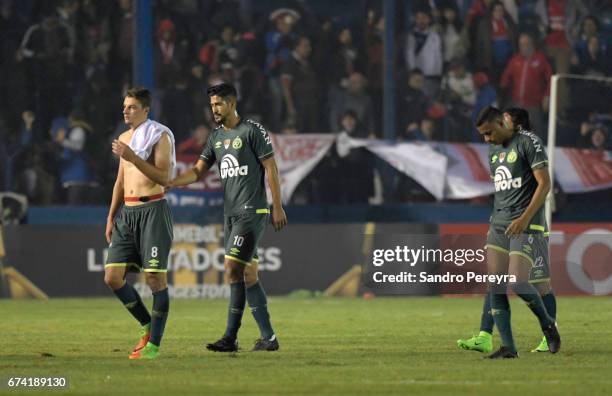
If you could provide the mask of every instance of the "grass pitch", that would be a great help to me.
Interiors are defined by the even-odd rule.
[[[112,395],[121,394],[173,395],[232,394],[282,395],[289,394],[361,394],[528,395],[598,395],[612,393],[612,298],[558,298],[559,324],[563,342],[561,352],[556,355],[528,353],[542,339],[536,320],[518,299],[512,299],[514,332],[521,359],[507,361],[484,361],[480,353],[458,350],[455,341],[478,331],[482,298],[435,298],[309,299],[270,298],[269,305],[281,346],[281,351],[269,353],[248,352],[258,334],[250,312],[246,310],[240,337],[242,351],[236,354],[219,354],[206,351],[202,343],[216,340],[224,330],[227,301],[173,300],[159,360],[153,361],[129,361],[127,357],[138,337],[138,326],[116,299],[60,299],[48,301],[22,301],[0,300],[0,378],[11,376],[68,376],[70,383],[69,389],[55,393]],[[0,388],[0,393],[18,394],[24,391],[8,390]],[[495,346],[500,344],[496,335]]]

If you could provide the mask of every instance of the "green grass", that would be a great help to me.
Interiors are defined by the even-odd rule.
[[[198,394],[283,394],[370,394],[519,395],[611,394],[612,384],[612,298],[560,298],[558,302],[560,331],[564,340],[560,354],[532,354],[528,351],[540,341],[541,335],[535,319],[519,301],[512,299],[514,331],[521,357],[511,361],[484,361],[479,353],[459,350],[455,341],[477,332],[482,298],[433,298],[305,299],[271,298],[269,305],[282,348],[278,353],[248,353],[257,334],[253,319],[247,309],[240,338],[243,351],[236,354],[217,354],[205,351],[202,343],[215,340],[223,333],[227,301],[191,300],[173,300],[159,360],[153,361],[129,361],[127,356],[138,337],[138,325],[115,299],[59,299],[48,301],[22,301],[0,300],[0,377],[27,375],[68,376],[70,381],[69,394],[122,394],[173,395]]]

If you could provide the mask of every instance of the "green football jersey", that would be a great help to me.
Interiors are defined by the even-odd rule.
[[[541,139],[530,131],[520,131],[513,134],[509,141],[502,145],[491,145],[489,151],[490,169],[495,188],[493,213],[491,217],[491,224],[506,225],[521,215],[529,204],[538,185],[533,173],[534,170],[548,166],[548,159]],[[530,229],[544,231],[546,228],[543,204],[530,221]]]
[[[265,170],[261,162],[274,154],[270,136],[261,124],[247,119],[241,121],[234,128],[229,130],[219,127],[212,131],[200,157],[210,167],[217,161],[224,192],[224,216],[232,216],[245,213],[261,213],[268,208],[264,178]]]

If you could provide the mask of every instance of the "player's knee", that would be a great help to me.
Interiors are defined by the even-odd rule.
[[[253,270],[250,267],[244,270],[244,281],[247,287],[253,286],[258,280],[257,272]]]
[[[146,273],[146,282],[149,287],[152,291],[152,292],[156,292],[164,289],[167,287],[167,283],[164,274],[158,273]]]
[[[225,271],[225,276],[228,283],[233,283],[242,282],[244,275],[244,269],[242,264],[236,263],[232,263],[228,265],[226,265]]]
[[[122,287],[124,282],[123,276],[117,273],[111,271],[107,271],[104,276],[104,280],[105,284],[111,288],[112,290],[116,290]]]
[[[540,283],[536,283],[535,286],[541,296],[544,296],[552,292],[552,290],[551,286],[549,282],[542,282]]]
[[[525,294],[533,294],[534,290],[533,286],[530,283],[526,282],[519,282],[511,283],[511,287],[514,292],[515,293],[520,296],[520,295]]]

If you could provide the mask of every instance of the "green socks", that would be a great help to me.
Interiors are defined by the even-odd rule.
[[[493,334],[494,321],[493,317],[491,313],[491,300],[492,296],[491,292],[486,292],[488,293],[484,295],[484,299],[481,318],[480,331],[485,332],[489,334]]]
[[[169,309],[169,298],[168,287],[163,290],[159,291],[153,293],[153,303],[151,327],[151,339],[148,341],[158,347],[161,341],[165,327]]]
[[[237,338],[238,331],[241,325],[241,320],[246,302],[245,287],[245,281],[230,284],[230,302],[228,312],[228,316],[226,329],[224,337],[233,339]]]
[[[126,308],[133,316],[143,326],[151,322],[151,317],[147,309],[143,303],[140,296],[134,288],[126,282],[121,288],[113,291]]]
[[[263,339],[270,340],[274,334],[270,321],[270,317],[267,308],[267,300],[266,295],[259,281],[255,284],[247,289],[247,298],[254,318],[258,326]]]

